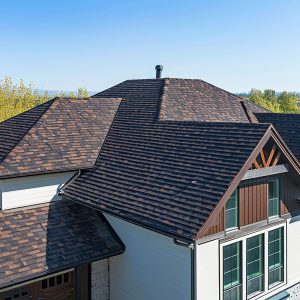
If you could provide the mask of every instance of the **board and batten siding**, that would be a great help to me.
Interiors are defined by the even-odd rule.
[[[241,227],[268,219],[268,182],[275,178],[280,178],[280,214],[282,215],[300,213],[300,186],[293,182],[293,177],[287,174],[277,176],[262,178],[256,181],[242,182],[238,189],[239,191],[239,226]],[[207,236],[224,231],[225,217],[225,212],[223,207],[216,222],[216,223],[211,226],[206,233],[205,236]]]
[[[176,245],[171,238],[143,228],[112,216],[105,214],[105,216],[124,243],[126,248],[124,254],[110,258],[110,300],[131,300],[135,299],[144,300],[163,300],[167,299],[178,300],[191,300],[191,249],[183,246]]]
[[[59,200],[60,198],[57,194],[59,188],[71,178],[77,172],[64,172],[60,173],[47,174],[13,178],[4,179],[0,181],[1,191],[1,208],[2,210],[22,207],[32,205],[49,202],[53,200]]]

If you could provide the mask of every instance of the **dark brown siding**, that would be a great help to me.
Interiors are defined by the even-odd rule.
[[[205,235],[206,236],[210,235],[224,231],[225,220],[224,216],[225,212],[224,207],[219,214],[218,222],[212,226],[210,227]]]
[[[239,225],[240,227],[268,219],[268,182],[271,178],[257,182],[250,182],[246,184],[242,183],[239,189]],[[300,211],[300,202],[296,200],[300,198],[300,186],[294,183],[292,175],[285,174],[280,177],[280,200],[281,215],[299,213]],[[225,219],[225,213],[223,208],[216,223],[211,226],[205,235],[207,236],[224,231]]]
[[[296,185],[293,181],[291,176],[289,175],[283,175],[281,179],[281,213],[282,215],[290,213],[291,214],[296,213],[300,211],[300,202],[296,200],[300,198],[300,186]]]
[[[244,226],[249,224],[258,222],[267,219],[267,209],[268,189],[268,185],[266,181],[255,184],[251,184],[240,187],[239,192],[239,199],[240,207],[239,212],[240,220],[240,226]]]
[[[89,300],[89,286],[90,288],[89,280],[90,276],[89,273],[90,271],[89,266],[90,265],[87,264],[77,267],[77,272],[76,276],[78,277],[77,280],[77,284],[78,284],[77,288],[77,292],[79,295],[79,299],[85,300]]]

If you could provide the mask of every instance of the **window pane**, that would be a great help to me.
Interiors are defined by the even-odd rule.
[[[268,261],[269,271],[269,285],[272,285],[283,281],[284,270],[283,266],[284,244],[283,228],[279,228],[269,232],[269,239],[268,243],[269,247]]]
[[[228,200],[225,207],[225,217],[226,223],[225,225],[226,229],[238,227],[238,201],[237,190],[235,190],[231,197]]]
[[[224,295],[224,299],[241,299],[242,296],[241,291],[241,242],[237,242],[239,243],[234,243],[223,248],[223,275]]]
[[[247,296],[264,290],[263,284],[264,266],[263,258],[264,254],[263,241],[263,235],[260,235],[247,239],[247,271],[246,269],[247,277]]]
[[[268,200],[269,198],[268,205],[268,211],[269,217],[276,216],[280,215],[279,214],[279,179],[277,179],[269,182],[268,187],[269,187],[269,191]]]

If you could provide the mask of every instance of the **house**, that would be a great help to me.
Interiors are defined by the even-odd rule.
[[[291,128],[291,124],[300,124],[300,117],[294,114],[288,118],[278,115],[201,80],[165,78],[126,81],[86,99],[67,99],[57,98],[0,124],[0,184],[1,188],[0,299],[110,299],[114,300],[191,299],[297,299],[300,288],[300,245],[298,238],[300,227],[300,151],[299,126]]]

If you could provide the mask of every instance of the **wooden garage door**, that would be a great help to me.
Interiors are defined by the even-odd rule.
[[[12,289],[8,291],[4,292],[0,295],[0,300],[75,300],[75,276],[74,271],[71,271],[53,276],[43,280],[29,284],[28,285]]]

